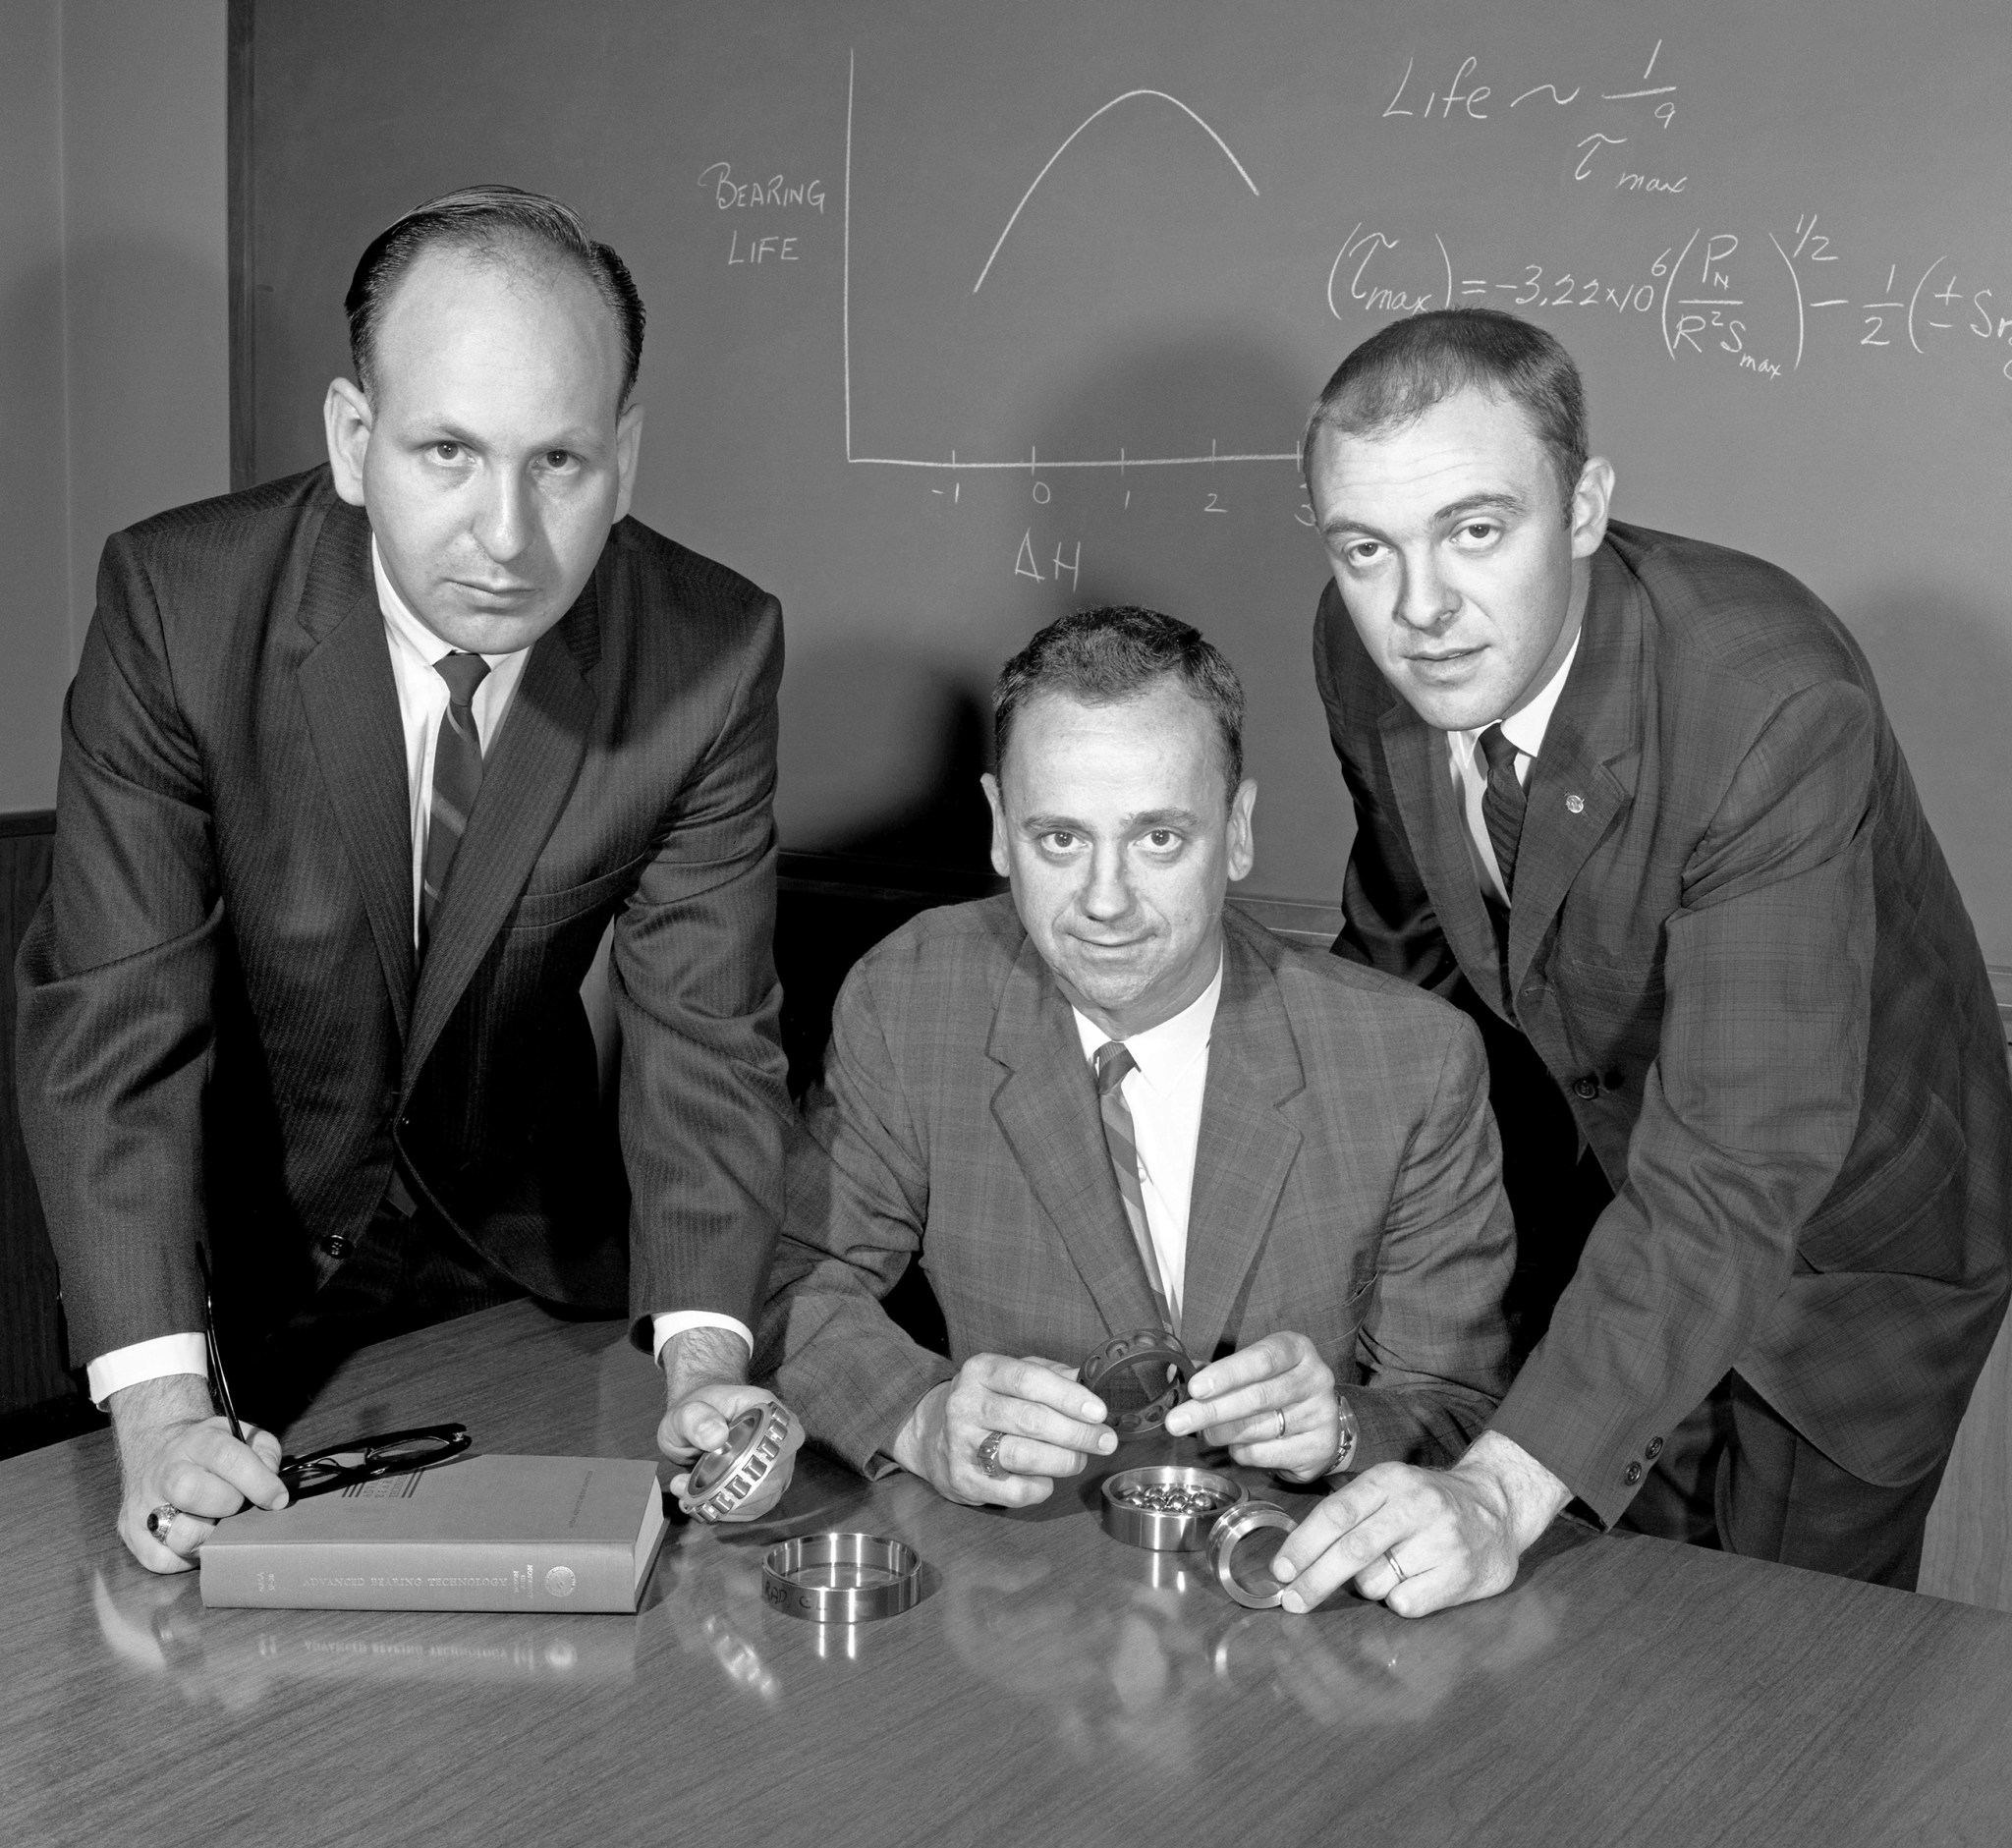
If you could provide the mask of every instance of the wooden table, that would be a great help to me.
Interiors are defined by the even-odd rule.
[[[786,1532],[856,1526],[908,1539],[929,1563],[931,1592],[915,1611],[847,1633],[772,1613],[758,1596],[761,1548],[778,1531],[675,1529],[635,1618],[203,1610],[194,1577],[157,1581],[132,1564],[111,1530],[116,1471],[101,1432],[0,1464],[5,1690],[0,1715],[0,1838],[11,1844],[617,1843],[1129,1843],[1599,1844],[1999,1842],[2012,1836],[2012,1617],[1653,1541],[1556,1531],[1503,1597],[1414,1623],[1347,1597],[1306,1619],[1238,1609],[1193,1568],[1109,1541],[1074,1487],[1027,1517],[954,1507],[907,1477],[873,1486],[813,1459],[785,1503]],[[290,1435],[295,1445],[460,1416],[488,1449],[649,1455],[658,1377],[610,1323],[566,1324],[515,1304],[357,1355]]]

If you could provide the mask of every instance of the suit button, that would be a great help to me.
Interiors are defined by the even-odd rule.
[[[351,1240],[344,1234],[329,1234],[321,1240],[321,1249],[326,1256],[335,1260],[345,1259],[351,1248]]]
[[[1631,1487],[1637,1484],[1641,1481],[1643,1474],[1642,1466],[1639,1462],[1631,1461],[1624,1471],[1623,1477],[1624,1484]]]
[[[1583,1100],[1592,1100],[1599,1094],[1599,1084],[1596,1078],[1590,1076],[1584,1076],[1575,1081],[1573,1087],[1574,1093]]]
[[[1645,1454],[1648,1460],[1654,1461],[1661,1453],[1664,1447],[1664,1440],[1659,1435],[1650,1437],[1645,1449]]]

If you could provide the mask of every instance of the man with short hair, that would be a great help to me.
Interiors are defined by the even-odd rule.
[[[1387,978],[1286,946],[1225,905],[1227,884],[1250,870],[1255,785],[1242,775],[1242,694],[1229,663],[1192,628],[1144,609],[1100,609],[1053,623],[1005,668],[995,694],[997,775],[983,778],[1006,897],[925,912],[869,953],[849,977],[838,1002],[823,1083],[810,1098],[756,1359],[816,1438],[867,1475],[907,1468],[956,1501],[1029,1505],[1116,1446],[1107,1404],[1078,1381],[1078,1364],[1112,1336],[1172,1333],[1202,1366],[1164,1429],[1227,1445],[1236,1459],[1307,1483],[1381,1460],[1450,1462],[1485,1420],[1503,1378],[1507,1339],[1499,1309],[1512,1244],[1478,1036],[1457,1012]],[[897,1328],[879,1300],[914,1260],[927,1272],[949,1332],[949,1356],[927,1352]]]
[[[1320,1511],[1284,1548],[1309,1599],[1346,1579],[1408,1614],[1502,1589],[1536,1534],[1573,1498],[1599,1521],[1909,1589],[1948,1449],[2004,1310],[2012,1183],[2012,1088],[1981,951],[1857,644],[1805,587],[1760,560],[1607,519],[1614,470],[1589,451],[1579,374],[1553,338],[1510,315],[1469,308],[1398,321],[1356,349],[1327,384],[1306,435],[1306,476],[1333,573],[1316,617],[1314,669],[1358,820],[1338,952],[1459,1000],[1487,1032],[1519,1226],[1525,1365],[1475,1453],[1495,1460],[1506,1494],[1482,1504],[1452,1477],[1375,1472]]]
[[[348,300],[356,375],[327,391],[328,467],[155,518],[111,539],[65,722],[53,880],[20,954],[23,1123],[61,1270],[71,1344],[112,1416],[125,1476],[119,1532],[150,1570],[186,1570],[216,1518],[285,1501],[275,1437],[253,1428],[241,1443],[210,1403],[198,1248],[212,1259],[226,1371],[246,1376],[516,1295],[635,1318],[635,1337],[666,1367],[665,1453],[689,1463],[758,1391],[743,1383],[754,1308],[779,1212],[786,1097],[771,955],[778,606],[753,585],[628,519],[643,413],[633,400],[644,313],[622,260],[557,201],[493,186],[439,198],[399,220],[363,252]],[[621,1032],[620,1132],[600,1101],[596,1051],[579,991],[612,920],[612,1007]]]

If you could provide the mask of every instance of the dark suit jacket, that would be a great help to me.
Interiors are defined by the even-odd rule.
[[[1468,858],[1444,743],[1381,678],[1330,585],[1316,618],[1314,668],[1358,818],[1339,952],[1449,994],[1464,980],[1485,1006],[1520,1027],[1558,1083],[1617,1197],[1594,1226],[1572,1283],[1494,1421],[1609,1522],[1625,1507],[1661,1436],[1734,1368],[1812,1442],[1862,1479],[1894,1485],[1916,1480],[1946,1452],[2004,1308],[2012,1175],[2012,1102],[2002,1037],[1979,947],[1861,653],[1839,622],[1793,578],[1741,554],[1615,523],[1595,558],[1582,643],[1528,784],[1505,968]]]
[[[66,708],[53,880],[19,957],[23,1123],[61,1268],[73,1352],[82,1357],[201,1323],[195,1245],[208,1231],[223,1278],[275,1313],[323,1278],[382,1201],[397,1151],[419,1189],[510,1275],[540,1296],[616,1313],[699,1308],[752,1316],[779,1211],[786,1098],[772,976],[774,700],[782,653],[777,604],[736,575],[625,519],[571,611],[535,644],[495,744],[418,975],[403,730],[363,513],[337,499],[325,469],[151,519],[107,543],[93,620]],[[610,979],[623,1035],[618,1154],[578,989],[609,918],[617,920]]]
[[[1034,1354],[1076,1364],[1112,1335],[1158,1325],[1111,1168],[1092,1079],[1068,1006],[1006,897],[925,912],[873,950],[850,975],[838,1001],[824,1083],[808,1100],[756,1359],[814,1437],[863,1470],[877,1472],[914,1404],[972,1353]],[[1386,979],[1283,945],[1232,910],[1226,916],[1225,973],[1210,1046],[1189,1225],[1181,1333],[1201,1361],[1286,1328],[1308,1334],[1334,1372],[1361,1424],[1360,1460],[1448,1461],[1481,1428],[1506,1378],[1507,1335],[1499,1306],[1514,1251],[1479,1037],[1457,1012]],[[948,1323],[951,1359],[922,1350],[896,1327],[878,1303],[918,1255]]]

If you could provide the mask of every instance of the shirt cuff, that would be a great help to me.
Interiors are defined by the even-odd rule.
[[[752,1333],[744,1323],[737,1319],[720,1314],[705,1312],[656,1313],[652,1317],[653,1328],[651,1352],[653,1363],[660,1359],[662,1349],[671,1338],[687,1330],[701,1327],[720,1328],[734,1333],[745,1343],[752,1358],[754,1343]]]
[[[208,1377],[206,1338],[199,1332],[164,1335],[110,1351],[89,1362],[86,1369],[87,1392],[96,1409],[103,1410],[110,1396],[125,1387],[161,1377],[186,1373]]]

